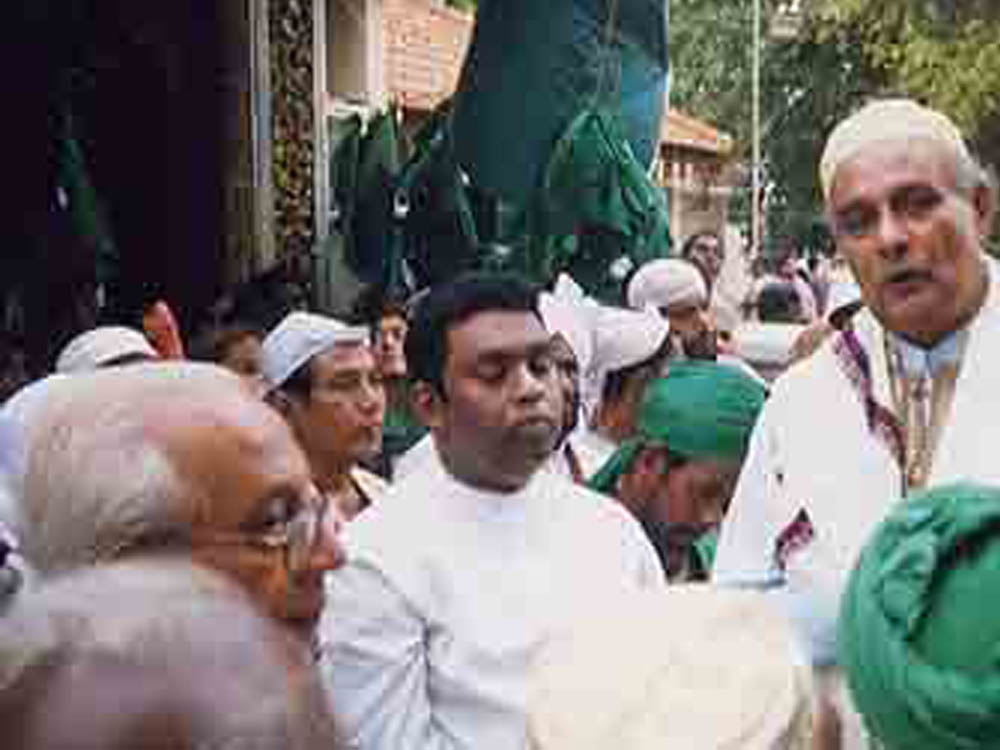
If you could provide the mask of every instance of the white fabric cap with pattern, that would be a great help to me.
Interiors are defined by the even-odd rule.
[[[539,312],[546,328],[552,335],[559,334],[564,338],[574,353],[579,371],[584,373],[590,366],[594,352],[594,317],[598,306],[591,300],[587,299],[584,293],[572,279],[563,274],[559,277],[552,293],[545,292],[539,295]]]
[[[655,312],[647,310],[630,310],[606,306],[596,306],[592,313],[593,327],[593,354],[589,367],[582,371],[582,397],[584,409],[588,417],[592,417],[599,403],[605,380],[610,373],[639,363],[654,355],[668,338],[670,327],[668,320]]]
[[[628,285],[627,294],[628,305],[633,309],[664,308],[679,304],[703,304],[707,302],[708,296],[707,288],[701,272],[690,262],[675,257],[650,261],[639,268]]]
[[[158,359],[159,355],[141,331],[122,326],[102,326],[84,332],[75,337],[61,350],[56,362],[56,372],[68,374],[91,371],[123,358],[129,357]]]
[[[837,125],[828,138],[820,163],[820,176],[824,197],[828,200],[838,168],[858,153],[863,148],[888,141],[904,141],[929,140],[940,144],[951,150],[957,159],[972,160],[961,133],[952,121],[943,114],[907,99],[886,99],[871,102]]]
[[[269,389],[278,388],[294,373],[309,360],[339,344],[365,344],[370,340],[367,328],[349,325],[330,317],[313,313],[297,311],[289,314],[267,335],[262,343],[262,373]]]
[[[528,691],[528,745],[531,750],[678,750],[721,748],[733,750],[808,750],[813,730],[814,692],[811,669],[800,653],[791,627],[760,592],[729,590],[698,584],[630,595],[614,602],[603,602],[599,610],[574,620],[563,631],[556,631],[539,652],[530,669]]]

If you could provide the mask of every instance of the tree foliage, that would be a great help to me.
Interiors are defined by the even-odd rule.
[[[871,96],[896,94],[916,98],[949,114],[977,146],[985,162],[1000,166],[1000,3],[992,0],[818,0],[805,3],[809,11],[807,22],[793,39],[779,42],[767,34],[774,3],[764,0],[762,67],[762,107],[763,157],[768,187],[768,228],[771,235],[789,233],[801,236],[822,217],[816,165],[829,128]],[[672,71],[671,104],[730,133],[737,140],[737,157],[749,158],[752,134],[752,0],[671,0],[670,34]],[[738,192],[737,205],[746,213],[746,190]]]
[[[882,72],[891,89],[920,100],[947,113],[977,143],[987,146],[1000,104],[1000,4],[978,0],[885,0],[877,4],[860,0],[817,0],[816,15],[819,39],[845,28],[858,29],[863,52],[872,66]],[[1000,153],[984,153],[987,159],[995,162]]]

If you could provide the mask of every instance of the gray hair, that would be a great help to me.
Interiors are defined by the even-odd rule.
[[[334,750],[339,747],[321,688],[309,662],[305,647],[268,619],[256,613],[245,594],[215,574],[186,562],[151,559],[98,566],[51,579],[19,598],[0,624],[0,721],[6,736],[34,736],[38,728],[32,720],[45,721],[48,689],[79,674],[98,684],[124,669],[145,692],[120,710],[134,713],[134,720],[167,716],[189,728],[191,747],[236,750],[287,748],[294,750]],[[81,737],[83,743],[97,738]]]
[[[115,558],[124,551],[144,541],[173,534],[188,523],[181,502],[186,485],[168,457],[157,430],[157,422],[177,412],[197,421],[199,413],[235,399],[251,399],[238,376],[213,365],[186,363],[152,363],[75,375],[39,407],[37,423],[30,432],[22,500],[23,527],[20,540],[25,558],[43,575]]]

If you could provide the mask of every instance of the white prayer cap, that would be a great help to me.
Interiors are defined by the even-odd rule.
[[[141,332],[131,328],[120,326],[102,326],[87,331],[73,338],[61,351],[56,362],[56,372],[69,374],[94,370],[126,357],[159,359],[159,355]]]
[[[832,313],[848,305],[856,302],[862,299],[861,288],[854,279],[833,282],[830,286],[827,304],[827,318]]]
[[[637,594],[604,605],[590,616],[575,618],[564,631],[557,631],[541,649],[528,674],[528,745],[531,750],[684,750],[689,748],[743,750],[807,750],[813,730],[814,691],[810,666],[799,653],[792,628],[760,593],[717,588],[699,584]]]
[[[945,115],[906,99],[888,99],[871,102],[836,126],[829,137],[820,162],[820,175],[824,198],[828,200],[837,169],[866,146],[891,141],[931,140],[951,149],[957,159],[972,160],[959,129]]]
[[[638,310],[649,308],[663,308],[678,304],[694,303],[699,304],[707,301],[708,295],[706,284],[700,271],[690,262],[676,258],[652,260],[640,267],[629,283],[627,291],[627,299],[629,307]]]
[[[297,311],[289,314],[267,335],[262,343],[262,373],[270,389],[279,387],[304,364],[317,355],[339,344],[362,344],[368,342],[369,336],[367,329],[363,327],[350,326],[333,318],[308,312]]]
[[[668,320],[651,310],[630,310],[606,306],[596,306],[591,313],[593,330],[593,353],[589,367],[583,371],[582,392],[583,405],[588,416],[592,416],[599,402],[604,383],[609,373],[642,362],[657,352],[667,339],[670,329]]]
[[[585,372],[590,366],[594,349],[593,318],[597,305],[586,298],[581,289],[567,275],[560,275],[552,293],[542,293],[539,297],[539,312],[546,329],[552,334],[560,334],[566,341],[575,355],[580,372]]]

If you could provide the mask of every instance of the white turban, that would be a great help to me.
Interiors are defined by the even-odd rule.
[[[366,328],[351,326],[330,317],[306,312],[297,311],[289,314],[267,335],[262,343],[262,372],[269,388],[277,388],[309,360],[339,344],[362,344],[368,342],[369,335]]]
[[[539,297],[539,312],[546,329],[552,334],[559,334],[565,339],[575,355],[580,372],[587,372],[593,357],[594,343],[594,314],[598,306],[592,301],[587,299],[581,289],[568,276],[560,275],[552,293],[542,293]]]
[[[828,200],[837,169],[861,150],[870,145],[892,141],[930,140],[949,148],[958,159],[972,160],[959,130],[945,115],[906,99],[888,99],[871,102],[840,123],[829,136],[820,164],[820,176],[824,197]]]
[[[584,371],[582,395],[585,411],[591,418],[599,402],[604,383],[609,373],[637,364],[651,357],[664,343],[670,331],[669,322],[657,313],[650,311],[638,311],[598,305],[593,311],[593,355],[589,368]]]
[[[807,750],[811,738],[814,694],[810,667],[799,654],[791,627],[759,592],[720,589],[701,584],[633,595],[616,602],[607,602],[590,616],[576,618],[565,631],[554,633],[536,657],[528,677],[528,745],[531,750],[677,750],[701,749],[754,750]]]
[[[121,326],[103,326],[86,331],[73,338],[61,351],[56,362],[56,372],[68,374],[95,370],[116,360],[127,357],[158,359],[159,355],[142,333],[134,329]]]
[[[627,299],[629,307],[638,310],[649,308],[664,308],[679,304],[704,304],[708,298],[707,288],[701,272],[690,262],[675,258],[653,260],[641,266],[629,283],[627,291]]]

